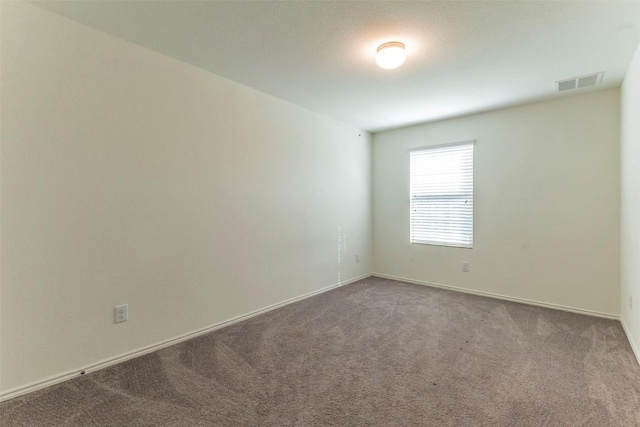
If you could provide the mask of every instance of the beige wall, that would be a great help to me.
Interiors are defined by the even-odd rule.
[[[640,362],[640,47],[638,47],[621,89],[621,124],[622,128],[621,137],[621,275],[621,317],[637,357]],[[633,310],[629,305],[629,296],[633,297]]]
[[[143,48],[128,43],[27,4],[2,1],[1,138],[1,309],[0,388],[5,393],[128,352],[371,272],[371,143],[369,134]],[[113,321],[113,306],[128,302],[130,321],[116,325]]]
[[[607,90],[457,119],[374,134],[374,205],[374,272],[387,275],[611,315],[619,315],[619,90]],[[408,148],[476,139],[475,150],[474,249],[409,244]],[[470,262],[470,273],[461,272],[461,261]]]

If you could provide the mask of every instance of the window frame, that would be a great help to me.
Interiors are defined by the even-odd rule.
[[[476,139],[468,140],[455,142],[417,147],[408,149],[409,177],[409,240],[410,244],[450,247],[464,249],[473,249],[475,240],[475,208],[474,204],[475,190],[475,151]],[[471,223],[470,244],[462,244],[453,242],[439,241],[413,241],[413,235],[412,208],[412,191],[411,154],[414,152],[427,151],[441,148],[466,145],[471,146],[471,194],[466,197],[471,199]],[[451,197],[454,195],[448,194],[444,194],[439,197]]]

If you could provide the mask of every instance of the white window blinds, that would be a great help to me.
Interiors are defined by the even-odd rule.
[[[474,141],[410,150],[410,235],[411,243],[428,244],[471,248],[473,244],[473,157]]]

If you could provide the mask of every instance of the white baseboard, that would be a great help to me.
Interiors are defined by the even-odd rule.
[[[468,289],[454,286],[446,285],[424,281],[373,272],[372,276],[416,284],[445,289],[465,293],[488,297],[508,301],[520,303],[563,311],[603,318],[616,320],[620,320],[620,316],[612,314],[555,304],[542,302],[528,299],[508,296],[487,292]]]
[[[39,381],[23,386],[8,390],[0,395],[0,402],[41,389],[78,377],[82,372],[90,373],[143,355],[222,328],[287,305],[362,279],[372,276],[455,291],[509,301],[586,315],[616,320],[620,320],[621,324],[636,358],[640,364],[640,349],[633,340],[623,319],[616,315],[543,302],[457,287],[374,272],[375,273],[362,275],[315,291],[258,309],[242,315],[187,333],[107,359],[97,362],[88,366],[70,371]]]
[[[304,299],[308,298],[371,276],[371,273],[360,276],[325,287],[318,290],[255,310],[194,331],[190,332],[147,346],[128,352],[94,363],[90,365],[47,378],[43,380],[35,382],[8,390],[0,395],[0,402],[7,400],[75,378],[83,374],[94,372],[105,368],[158,350],[242,321]]]
[[[633,338],[629,330],[623,317],[621,315],[620,321],[627,338],[628,341],[637,361],[640,365],[640,349],[633,339]]]

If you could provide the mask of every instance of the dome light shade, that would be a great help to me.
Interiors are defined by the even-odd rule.
[[[378,47],[376,57],[376,64],[384,69],[393,69],[398,67],[403,64],[406,59],[405,45],[400,42],[389,42],[383,44]]]

